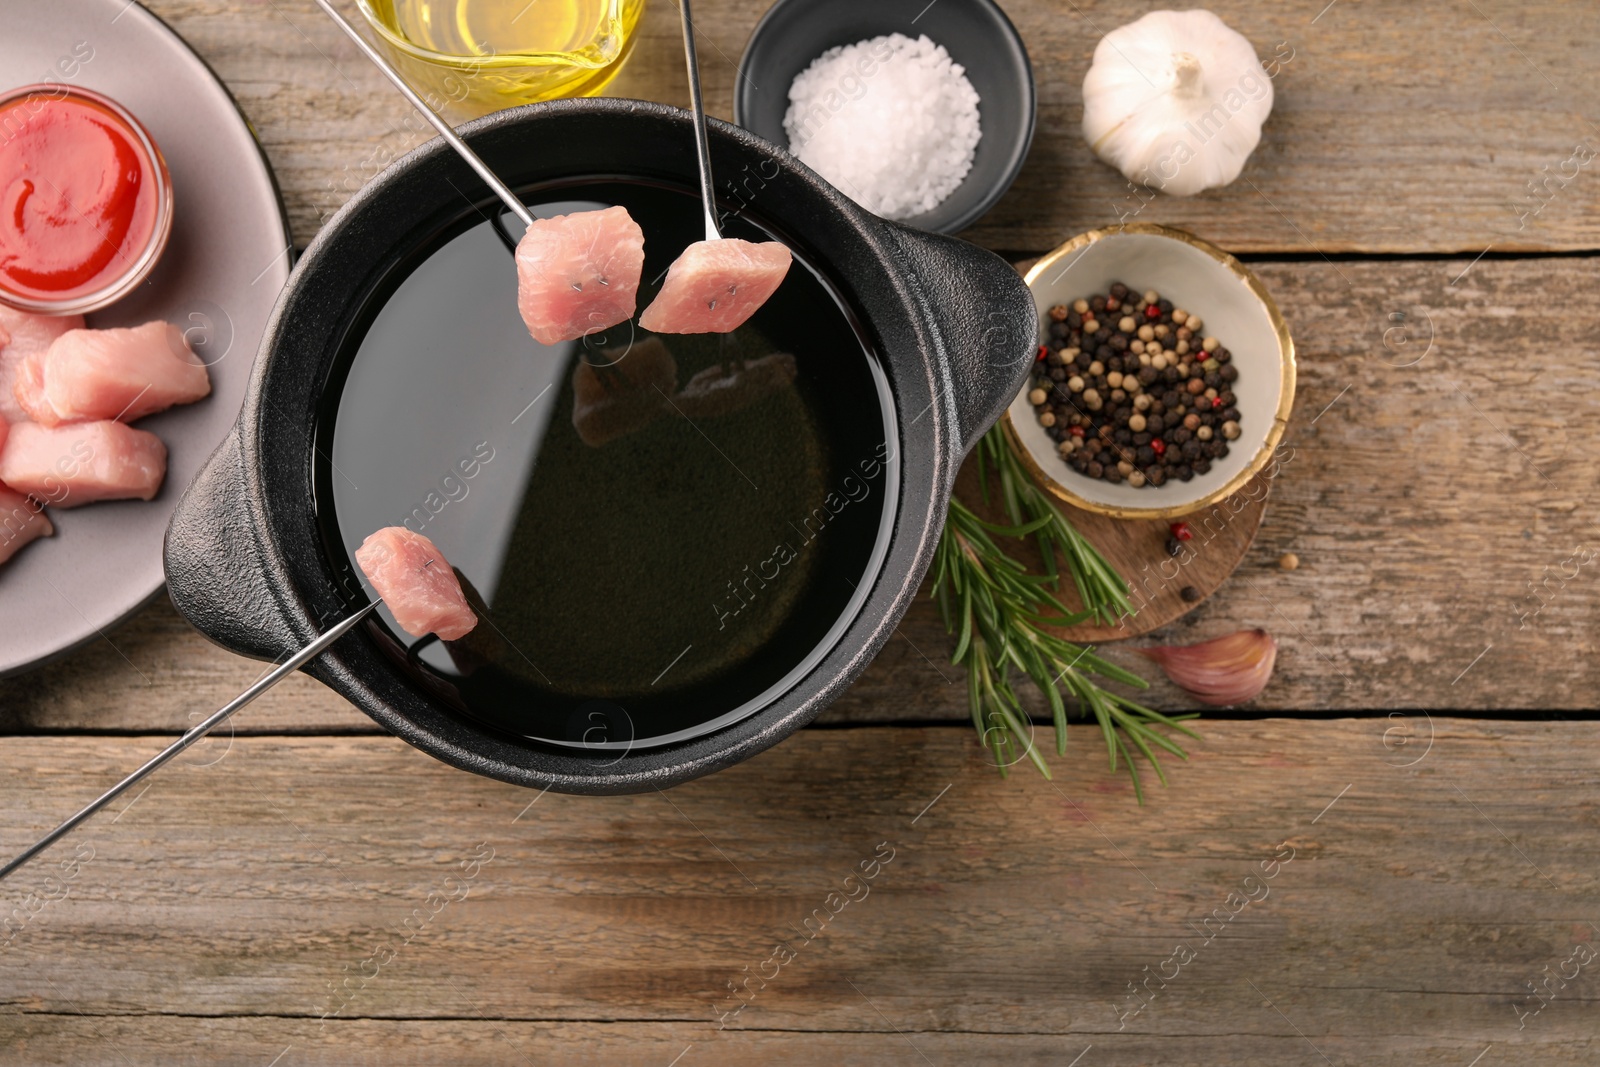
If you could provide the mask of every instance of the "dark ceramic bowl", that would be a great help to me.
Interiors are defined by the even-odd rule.
[[[792,656],[796,667],[766,694],[737,708],[701,693],[693,709],[707,729],[643,744],[555,743],[501,729],[463,712],[446,679],[421,672],[375,614],[306,668],[393,733],[451,765],[517,784],[576,793],[639,793],[707,773],[756,754],[809,721],[870,662],[915,597],[942,530],[950,489],[962,457],[1002,413],[1031,367],[1037,330],[1031,292],[1005,260],[965,242],[896,225],[867,213],[766,141],[728,123],[711,122],[710,155],[717,173],[760,175],[761,187],[749,203],[723,204],[732,217],[776,235],[831,285],[857,324],[887,413],[882,454],[895,477],[885,480],[873,562],[857,572],[852,600],[833,615],[827,638],[777,653]],[[436,139],[393,164],[358,193],[322,230],[297,265],[269,324],[238,423],[181,501],[167,537],[166,564],[172,602],[199,631],[238,654],[279,661],[367,602],[367,595],[345,552],[325,535],[332,498],[320,474],[341,439],[320,414],[360,396],[365,321],[438,239],[499,209],[465,162]],[[690,116],[682,110],[638,101],[590,99],[527,105],[468,123],[459,132],[508,185],[528,196],[597,176],[649,184],[681,196],[687,218],[698,218],[697,167]],[[483,364],[485,348],[465,346],[456,358]],[[594,641],[627,640],[627,630],[610,627]],[[382,379],[379,389],[406,388],[404,375]],[[416,405],[395,409],[396,419],[413,419]],[[507,711],[541,712],[531,700]]]
[[[783,147],[789,144],[783,122],[789,104],[788,92],[793,80],[827,49],[893,33],[913,37],[926,35],[961,65],[979,97],[981,136],[971,170],[949,197],[929,212],[899,221],[908,226],[939,233],[955,233],[974,223],[1004,195],[1023,166],[1035,130],[1036,92],[1029,57],[1020,36],[999,5],[990,0],[777,0],[753,30],[741,60],[735,98],[735,120],[739,125]]]

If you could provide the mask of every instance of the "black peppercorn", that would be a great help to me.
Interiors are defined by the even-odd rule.
[[[1094,310],[1082,313],[1065,304],[1050,307],[1044,329],[1045,354],[1034,374],[1031,389],[1042,390],[1046,402],[1034,406],[1051,439],[1070,443],[1062,461],[1087,477],[1160,487],[1172,476],[1187,481],[1212,469],[1213,461],[1228,454],[1220,424],[1237,416],[1236,398],[1229,388],[1239,377],[1228,350],[1212,340],[1212,352],[1205,352],[1192,326],[1185,331],[1173,319],[1173,301],[1116,283],[1078,305]],[[1152,326],[1158,337],[1136,344],[1134,331],[1123,331],[1122,321],[1131,318],[1139,327]],[[1079,383],[1077,393],[1065,385],[1069,379]],[[1132,347],[1146,350],[1136,359]],[[1175,352],[1178,345],[1193,351]]]
[[[1165,546],[1165,550],[1170,557],[1177,557],[1182,553],[1183,549],[1182,543],[1176,536],[1169,536],[1166,541]]]
[[[1197,603],[1201,598],[1201,594],[1198,589],[1192,586],[1184,586],[1180,592],[1180,596],[1183,601],[1189,603]]]

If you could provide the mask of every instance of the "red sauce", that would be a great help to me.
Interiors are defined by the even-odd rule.
[[[63,89],[60,96],[43,89],[0,106],[0,287],[34,300],[64,301],[100,290],[135,268],[158,224],[160,179],[138,134],[115,111]]]

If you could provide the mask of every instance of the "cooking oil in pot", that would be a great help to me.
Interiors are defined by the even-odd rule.
[[[399,524],[430,537],[451,562],[483,623],[461,641],[418,640],[374,620],[380,646],[427,693],[480,723],[543,743],[599,753],[678,743],[751,715],[798,684],[853,624],[883,559],[898,500],[897,434],[887,376],[847,300],[794,241],[795,265],[774,297],[732,334],[652,335],[628,322],[589,339],[547,347],[533,343],[518,311],[513,236],[463,198],[457,220],[421,241],[388,271],[360,314],[328,389],[315,449],[316,502],[330,562],[346,588],[360,589],[349,555],[373,529]],[[647,238],[639,306],[648,305],[673,259],[704,232],[698,194],[690,188],[599,176],[523,192],[532,213],[545,217],[617,205],[625,206]],[[726,235],[764,241],[780,236],[747,211],[724,221]]]

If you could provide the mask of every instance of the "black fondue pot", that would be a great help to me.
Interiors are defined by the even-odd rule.
[[[306,668],[393,733],[449,764],[509,782],[576,793],[628,793],[667,786],[745,760],[807,723],[867,666],[915,597],[939,538],[957,465],[1023,385],[1036,347],[1037,317],[1028,288],[1002,258],[954,238],[912,230],[868,214],[782,150],[732,125],[712,121],[710,147],[726,235],[785,241],[797,259],[778,295],[738,334],[648,337],[631,324],[559,349],[534,345],[517,316],[511,234],[498,203],[442,141],[432,141],[381,172],[326,225],[297,265],[271,319],[237,425],[184,496],[167,535],[166,567],[172,601],[197,629],[229,650],[265,660],[282,659],[370,599],[349,554],[372,529],[402,523],[432,538],[457,569],[483,621],[462,641],[414,640],[377,612]],[[647,232],[641,309],[683,245],[701,236],[693,136],[688,112],[640,101],[585,99],[517,107],[467,124],[459,132],[537,215],[623,203]]]

